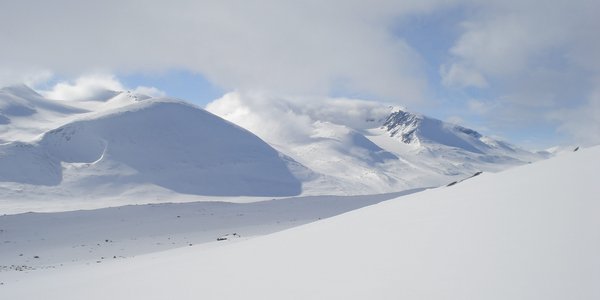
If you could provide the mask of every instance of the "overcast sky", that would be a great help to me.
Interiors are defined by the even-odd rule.
[[[493,1],[453,0],[439,1],[408,0],[398,1],[224,1],[16,1],[0,0],[0,85],[22,82],[43,87],[66,81],[73,85],[83,75],[89,85],[96,77],[101,84],[141,89],[150,93],[166,93],[203,104],[232,90],[240,92],[265,91],[274,94],[300,96],[345,96],[400,104],[413,110],[469,126],[532,147],[543,147],[561,143],[600,144],[600,30],[600,0],[543,1],[513,0]]]

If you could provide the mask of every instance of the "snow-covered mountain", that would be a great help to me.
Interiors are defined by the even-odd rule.
[[[316,101],[300,101],[296,99],[277,99],[268,102],[261,99],[264,95],[245,95],[237,93],[230,93],[208,105],[208,110],[255,133],[277,149],[318,173],[325,175],[330,184],[305,184],[308,190],[324,191],[353,194],[386,192],[416,187],[437,186],[465,178],[482,171],[494,172],[548,157],[548,153],[532,153],[503,141],[484,136],[474,130],[409,112],[401,108],[370,102],[346,99],[320,99]],[[264,103],[279,103],[269,106]]]
[[[167,98],[151,98],[116,92],[110,93],[108,98],[89,101],[63,103],[45,98],[23,86],[6,88],[1,91],[3,112],[12,121],[0,127],[20,123],[19,127],[7,130],[5,136],[12,134],[13,141],[0,144],[0,193],[2,200],[41,198],[95,198],[121,195],[126,203],[133,190],[144,190],[146,194],[158,191],[169,194],[180,194],[214,196],[290,196],[301,194],[301,182],[291,169],[302,170],[301,166],[278,152],[253,134],[204,110],[184,102]],[[15,133],[25,132],[15,138]]]
[[[50,199],[75,199],[86,203],[83,208],[102,199],[110,199],[116,204],[198,200],[198,196],[257,196],[261,197],[336,194],[341,195],[372,194],[443,185],[466,178],[479,171],[495,171],[541,159],[543,155],[532,153],[498,140],[483,136],[475,131],[378,103],[345,99],[329,99],[306,103],[284,99],[256,103],[256,99],[242,99],[241,94],[229,94],[206,106],[209,112],[182,101],[168,98],[154,98],[129,92],[99,90],[92,96],[70,100],[54,100],[46,98],[24,85],[0,89],[0,195],[3,201],[21,199],[41,203]]]

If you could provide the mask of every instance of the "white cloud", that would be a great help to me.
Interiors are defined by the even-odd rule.
[[[139,86],[134,88],[125,87],[116,77],[112,75],[95,74],[82,76],[72,81],[63,81],[56,84],[48,90],[40,90],[39,92],[47,98],[58,100],[78,101],[95,100],[103,100],[114,96],[114,91],[123,91],[130,90],[136,93],[142,94],[153,97],[160,96],[165,96],[164,92],[154,87]]]
[[[465,121],[462,117],[458,116],[450,116],[446,118],[446,122],[454,124],[460,125],[465,123]]]
[[[299,114],[293,111],[288,102],[279,100],[275,101],[270,96],[260,93],[252,93],[243,95],[237,92],[233,92],[225,95],[221,98],[210,103],[205,107],[208,111],[226,119],[256,134],[260,137],[269,141],[301,142],[311,135],[313,122],[308,116]]]
[[[390,108],[374,102],[341,98],[328,98],[318,97],[312,98],[284,97],[261,93],[247,93],[233,92],[225,95],[221,98],[210,103],[205,107],[208,111],[235,123],[249,130],[268,141],[285,141],[289,143],[305,142],[313,133],[318,122],[330,122],[355,128],[372,128],[374,122],[389,116]]]
[[[481,100],[472,99],[467,102],[467,106],[469,111],[480,115],[484,115],[488,113],[494,108],[494,104],[493,103],[485,102]]]
[[[483,116],[487,124],[494,128],[509,127],[528,129],[532,125],[549,128],[558,128],[563,132],[573,133],[577,131],[580,139],[585,135],[584,130],[575,130],[575,119],[586,120],[586,124],[594,123],[594,119],[600,119],[600,114],[593,116],[583,110],[573,110],[568,107],[586,107],[594,110],[588,94],[598,85],[589,79],[600,76],[600,42],[597,31],[600,26],[600,19],[596,17],[600,7],[599,1],[580,1],[550,0],[542,3],[532,0],[492,0],[467,2],[472,9],[460,25],[460,35],[448,52],[450,56],[440,69],[443,83],[453,87],[473,87],[485,88],[485,96],[490,99],[485,106],[475,102],[467,102],[468,111]],[[570,118],[552,117],[565,112],[569,111]],[[592,139],[595,134],[590,132],[588,136]]]
[[[560,132],[564,133],[570,136],[572,142],[578,143],[585,146],[600,144],[600,88],[598,88],[592,92],[587,101],[583,104],[574,108],[560,110],[551,113],[550,118],[557,121],[561,124],[559,127]]]
[[[483,75],[477,71],[469,68],[461,64],[456,63],[452,63],[449,67],[446,65],[442,65],[440,68],[440,74],[442,78],[442,82],[444,86],[451,87],[473,87],[484,88],[488,86],[487,82]]]
[[[508,120],[515,126],[536,122],[555,127],[546,117],[551,113],[575,106],[584,106],[595,85],[588,79],[600,76],[600,41],[598,37],[600,2],[583,0],[550,0],[542,2],[534,0],[448,0],[306,1],[278,0],[251,1],[185,1],[167,2],[126,0],[122,1],[110,0],[98,2],[58,0],[50,2],[25,0],[0,2],[0,28],[9,28],[0,36],[0,84],[15,83],[41,70],[48,70],[67,78],[87,74],[142,73],[175,69],[182,69],[198,73],[225,90],[237,90],[246,95],[256,91],[278,95],[330,95],[341,89],[352,94],[367,95],[413,107],[428,101],[430,96],[445,93],[432,89],[426,71],[431,64],[440,71],[442,87],[462,96],[462,88],[476,87],[484,91],[483,95],[495,104],[485,115],[497,124]],[[431,41],[456,38],[445,51],[447,57],[426,57],[432,53],[418,53],[397,29],[413,21],[443,18],[446,11],[462,11],[453,32],[458,36],[433,37]],[[56,90],[56,97],[85,97],[88,92],[69,87],[70,83]],[[482,95],[465,94],[461,101]]]
[[[48,70],[32,69],[28,68],[20,70],[12,70],[4,69],[0,68],[0,87],[7,86],[15,84],[25,84],[29,86],[34,87],[38,85],[46,82],[53,76],[52,72]]]
[[[147,72],[178,68],[199,72],[224,89],[259,90],[290,94],[307,94],[326,95],[341,82],[354,92],[359,92],[390,100],[406,102],[423,101],[427,83],[421,67],[422,57],[393,32],[392,26],[397,18],[432,11],[449,1],[401,1],[385,0],[373,2],[357,1],[206,1],[148,2],[113,0],[98,2],[57,1],[45,2],[24,0],[0,4],[0,28],[11,28],[11,34],[3,35],[0,50],[0,65],[8,69],[18,69],[27,66],[42,66],[67,77],[77,76],[82,73]]]
[[[63,100],[72,100],[76,101],[85,100],[97,100],[96,98],[101,97],[109,91],[122,91],[126,89],[122,85],[113,75],[88,75],[77,78],[74,82],[63,81],[58,83],[48,91],[41,91],[42,95],[50,99]]]
[[[134,89],[133,88],[133,93],[140,94],[152,97],[160,97],[167,96],[165,92],[155,87],[139,86]]]

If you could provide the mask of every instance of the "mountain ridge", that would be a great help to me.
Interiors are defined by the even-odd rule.
[[[0,107],[14,98],[32,99],[30,107],[36,113],[13,117],[14,122],[0,126],[0,183],[0,194],[9,199],[29,195],[38,200],[45,193],[60,199],[118,197],[125,193],[132,199],[141,189],[157,195],[156,199],[195,199],[181,196],[241,196],[344,195],[375,194],[442,185],[465,178],[482,171],[493,172],[544,158],[540,155],[517,148],[507,143],[486,137],[470,129],[374,102],[337,99],[306,107],[282,98],[274,113],[286,118],[266,114],[267,109],[259,110],[247,106],[247,102],[225,102],[225,107],[245,109],[246,115],[220,111],[214,108],[225,100],[220,99],[208,105],[205,110],[182,100],[165,97],[150,97],[125,91],[102,92],[99,96],[83,100],[50,100],[23,85],[0,90],[12,93],[14,97],[0,97]],[[63,111],[49,112],[44,107],[69,108]],[[265,124],[258,128],[249,125],[249,119]]]

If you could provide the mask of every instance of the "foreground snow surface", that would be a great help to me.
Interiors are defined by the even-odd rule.
[[[495,174],[483,174],[452,186],[417,193],[288,230],[256,238],[182,248],[99,264],[83,265],[42,271],[29,280],[0,286],[1,299],[600,299],[600,210],[599,193],[600,147],[595,147]]]

